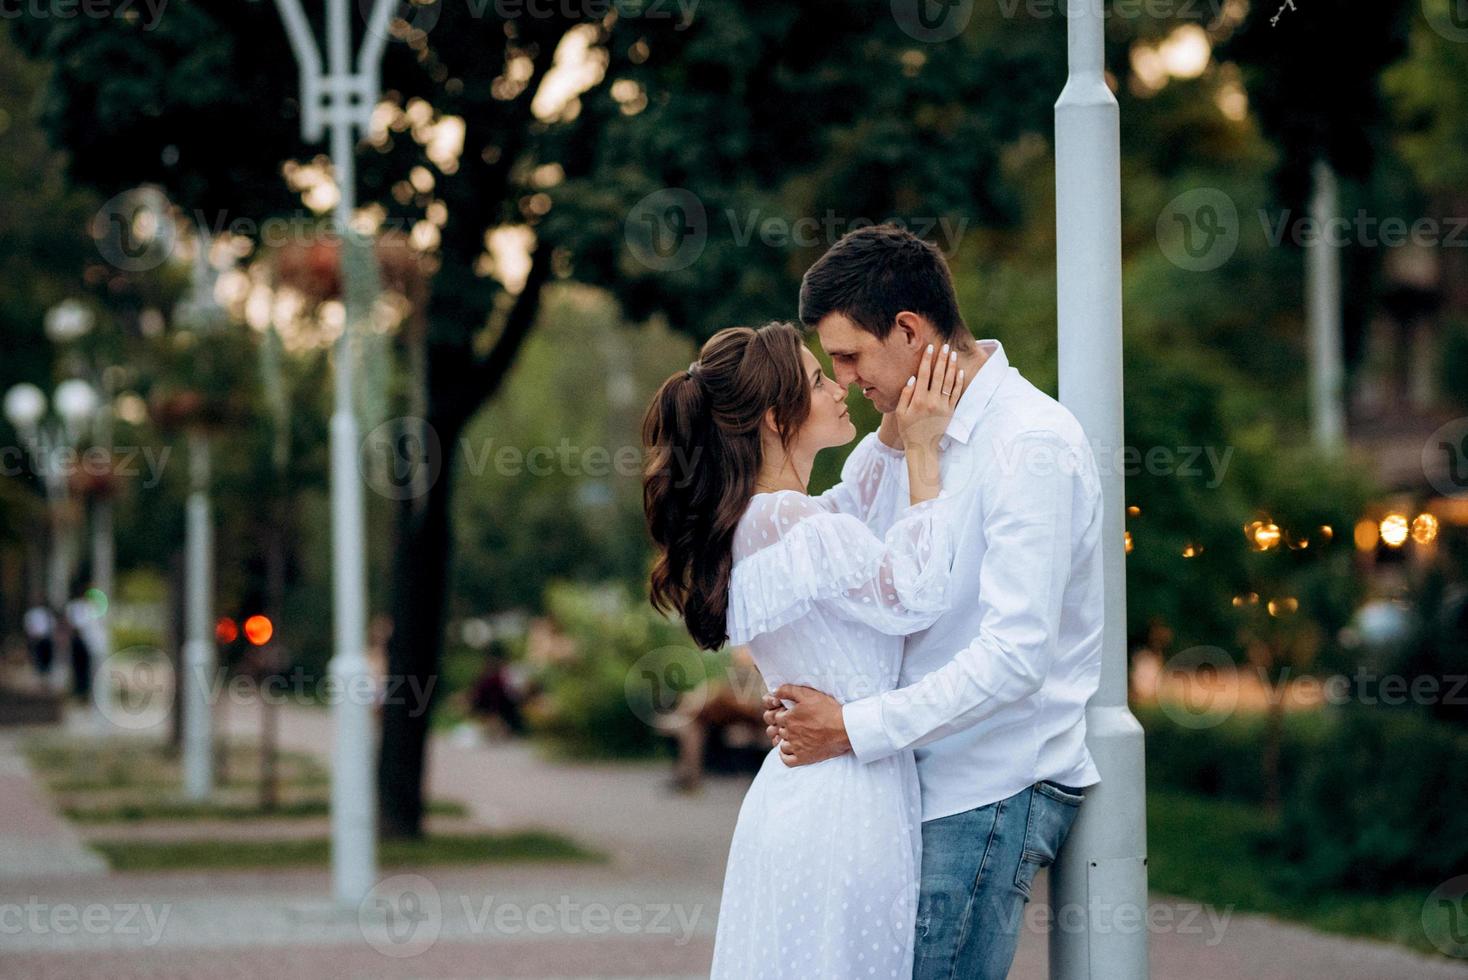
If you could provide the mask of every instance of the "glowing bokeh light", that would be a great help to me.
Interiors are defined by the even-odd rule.
[[[248,641],[255,646],[262,646],[269,642],[273,634],[273,625],[269,618],[263,615],[257,614],[247,618],[244,623],[244,632]]]

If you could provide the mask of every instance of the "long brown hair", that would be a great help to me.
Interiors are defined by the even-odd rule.
[[[716,333],[703,347],[698,361],[664,381],[649,406],[643,422],[643,442],[647,461],[642,488],[647,527],[659,551],[651,573],[650,598],[655,609],[680,612],[693,640],[704,649],[718,649],[727,639],[726,619],[734,532],[751,497],[762,463],[760,423],[770,408],[784,444],[808,418],[811,395],[801,360],[802,336],[794,324],[773,322],[759,328],[729,328]]]

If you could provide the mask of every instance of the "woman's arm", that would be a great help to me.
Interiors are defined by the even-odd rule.
[[[914,505],[936,498],[942,490],[939,460],[939,443],[946,430],[963,389],[964,371],[957,368],[957,354],[946,344],[937,352],[931,343],[920,362],[917,374],[910,378],[900,397],[896,413],[896,423],[905,451],[909,480],[910,504]]]

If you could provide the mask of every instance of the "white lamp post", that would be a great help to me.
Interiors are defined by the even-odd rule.
[[[335,642],[330,668],[337,699],[334,708],[336,727],[332,774],[332,862],[334,895],[341,904],[356,907],[376,883],[376,797],[373,768],[376,744],[373,704],[363,693],[371,688],[366,654],[366,592],[364,500],[358,466],[359,436],[352,395],[354,310],[349,308],[334,354],[335,405],[331,421],[331,475]],[[343,294],[349,297],[354,293],[346,279],[352,263],[345,261],[347,247],[352,247],[350,222],[355,204],[354,135],[366,131],[380,90],[379,72],[393,0],[375,0],[354,71],[350,61],[351,34],[347,0],[327,0],[326,36],[329,70],[323,72],[319,49],[299,0],[276,0],[300,69],[303,137],[316,142],[328,131],[338,198],[335,210],[336,229],[342,237]]]
[[[110,678],[103,675],[103,669],[112,653],[111,615],[114,602],[115,564],[113,509],[111,493],[115,488],[115,475],[112,471],[114,378],[120,369],[107,367],[102,373],[103,389],[94,420],[94,443],[104,449],[108,456],[109,477],[106,492],[98,494],[92,509],[92,584],[102,595],[102,606],[94,612],[90,643],[93,677],[92,687],[93,721],[98,731],[107,731],[112,705]]]
[[[216,660],[213,630],[213,556],[212,511],[210,499],[210,446],[208,434],[196,426],[188,432],[190,488],[185,511],[185,565],[184,640],[181,656],[183,730],[182,763],[185,798],[193,800],[207,799],[214,790],[213,702],[212,697]],[[221,313],[214,299],[215,275],[209,260],[210,236],[201,223],[197,230],[190,290],[175,310],[175,321],[202,333],[214,329]]]
[[[110,620],[113,600],[114,563],[112,503],[106,494],[99,494],[92,504],[92,584],[104,597],[100,607],[91,609],[85,625],[92,677],[91,691],[94,727],[102,732],[107,728],[111,704],[111,685],[101,672],[112,652]],[[91,307],[75,299],[66,299],[51,308],[45,315],[44,328],[49,340],[58,345],[68,344],[89,334],[96,322]],[[96,445],[107,451],[110,460],[112,445],[112,423],[110,374],[108,369],[101,372],[104,389],[102,398],[91,395],[93,433]],[[57,393],[58,411],[65,417],[69,411],[78,416],[84,416],[87,393],[81,392],[63,395],[64,383]],[[62,404],[68,398],[75,400],[70,406]]]
[[[1308,373],[1311,408],[1312,440],[1317,449],[1330,451],[1340,450],[1346,429],[1343,395],[1341,284],[1341,248],[1329,234],[1310,236],[1306,244],[1306,318],[1308,331],[1309,369]],[[1339,194],[1335,172],[1325,161],[1317,160],[1312,170],[1313,186],[1310,202],[1310,214],[1320,228],[1329,228],[1339,213]]]
[[[111,688],[108,678],[102,676],[103,668],[111,654],[110,622],[114,574],[112,503],[104,492],[92,502],[92,583],[104,598],[100,606],[90,609],[85,623],[71,624],[86,631],[92,677],[91,692],[94,727],[101,732],[107,728],[111,702]],[[95,442],[110,455],[112,446],[111,389],[107,382],[108,372],[103,370],[104,396],[99,398],[90,389],[63,394],[64,383],[57,393],[58,410],[63,416],[74,415],[73,426],[78,426],[90,414]],[[44,325],[47,336],[55,344],[64,345],[90,334],[95,322],[94,314],[88,306],[76,299],[66,299],[47,311]],[[90,413],[86,409],[89,399],[93,405]]]
[[[1145,790],[1142,729],[1128,709],[1125,622],[1124,483],[1122,473],[1102,459],[1104,616],[1101,686],[1087,708],[1087,742],[1103,781],[1090,791],[1052,873],[1051,898],[1056,924],[1050,939],[1050,977],[1066,980],[1146,980],[1148,968]],[[1114,453],[1123,446],[1119,138],[1119,108],[1104,76],[1103,11],[1098,0],[1067,0],[1069,78],[1055,106],[1058,324],[1060,400],[1075,414],[1099,455]]]
[[[63,688],[64,664],[70,664],[71,627],[66,614],[69,600],[72,544],[66,506],[70,493],[68,474],[61,458],[61,451],[73,445],[82,437],[98,403],[96,392],[88,383],[79,379],[70,379],[59,384],[52,399],[58,421],[45,424],[47,400],[41,389],[30,383],[19,383],[6,392],[3,411],[28,447],[34,468],[44,484],[52,516],[52,540],[48,562],[47,601],[54,615],[52,668],[48,683],[56,690]]]

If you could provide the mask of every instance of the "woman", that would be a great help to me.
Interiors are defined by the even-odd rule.
[[[930,626],[943,610],[954,545],[939,497],[938,443],[963,387],[952,357],[928,352],[894,414],[905,457],[864,442],[848,461],[842,484],[817,498],[805,492],[816,452],[847,443],[856,435],[844,405],[845,391],[824,374],[793,325],[723,330],[707,342],[698,361],[665,381],[647,412],[643,438],[650,455],[643,497],[650,532],[660,551],[650,579],[653,605],[681,613],[693,639],[704,649],[746,643],[769,689],[786,682],[818,687],[844,702],[897,686],[904,635]],[[850,754],[801,768],[787,767],[776,748],[768,754],[743,803],[731,847],[714,952],[713,978],[909,978],[921,847],[918,780],[910,751],[863,766]],[[911,505],[881,540],[865,524],[883,466],[906,464]]]

